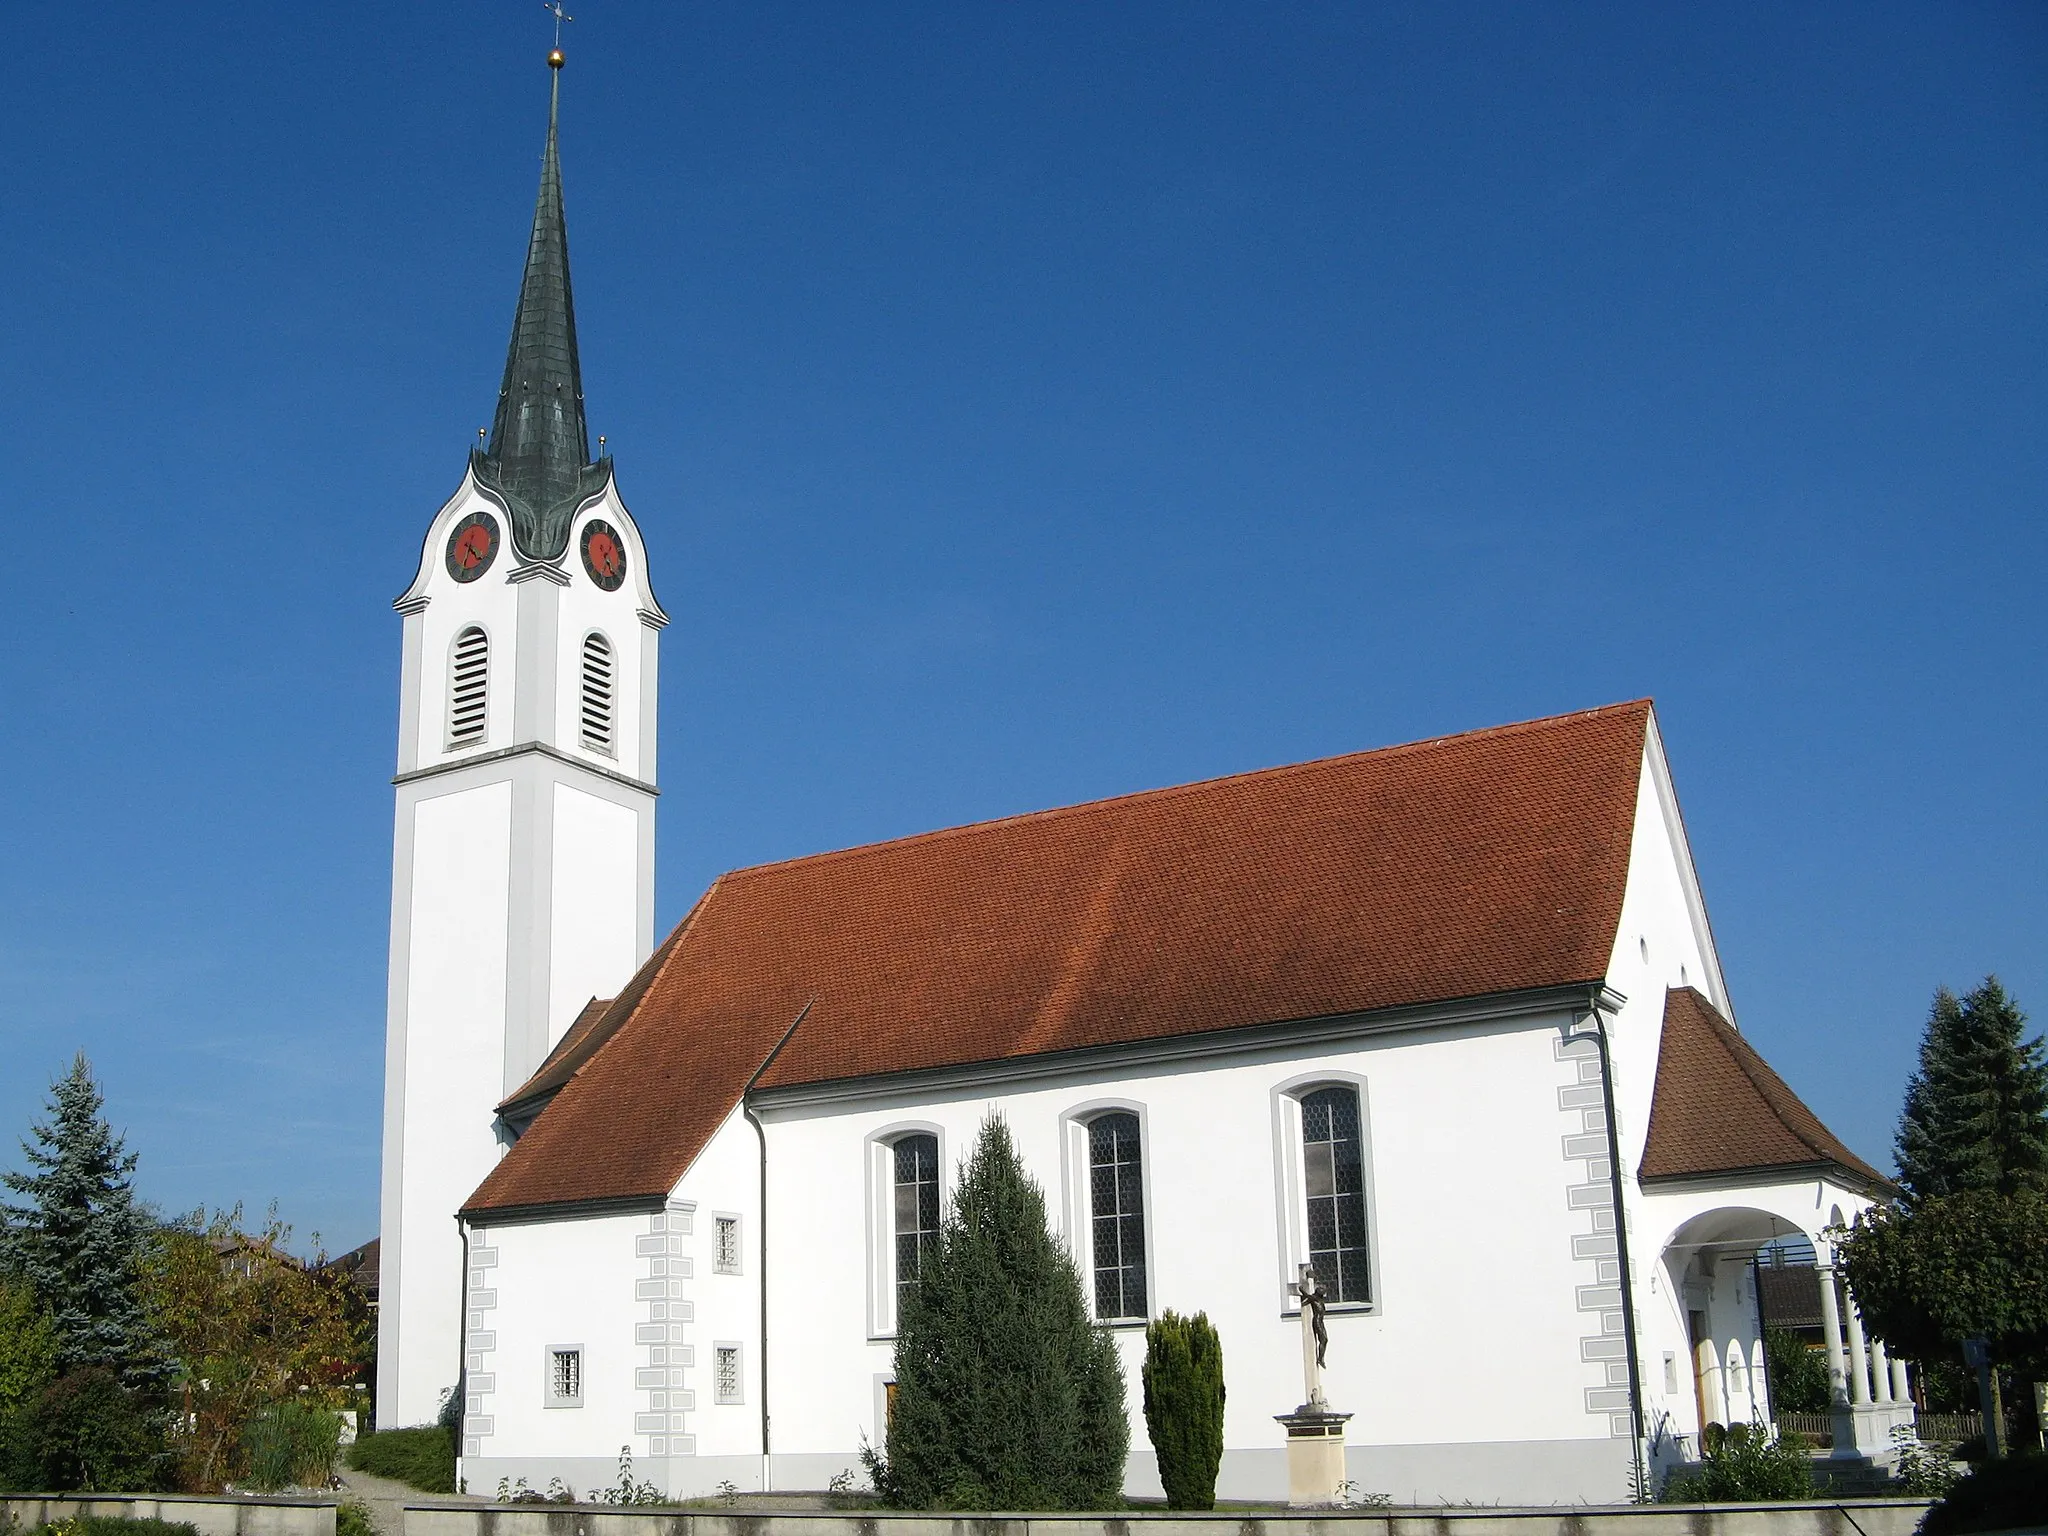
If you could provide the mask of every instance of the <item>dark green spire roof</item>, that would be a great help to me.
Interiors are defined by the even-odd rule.
[[[534,218],[500,396],[488,446],[471,454],[477,480],[506,504],[518,553],[531,560],[556,560],[566,549],[571,521],[578,508],[601,494],[610,476],[609,460],[591,461],[580,376],[557,143],[560,65],[553,68],[549,127]]]

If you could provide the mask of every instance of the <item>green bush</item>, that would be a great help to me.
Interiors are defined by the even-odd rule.
[[[1203,1312],[1186,1319],[1169,1310],[1147,1328],[1146,1355],[1142,1370],[1144,1415],[1170,1509],[1212,1509],[1223,1446],[1225,1386],[1220,1339]]]
[[[1024,1171],[1002,1118],[990,1116],[963,1168],[953,1204],[902,1305],[895,1351],[896,1391],[887,1429],[886,1456],[865,1447],[863,1457],[882,1501],[901,1508],[1096,1510],[1122,1507],[1121,1477],[1129,1436],[1122,1375],[1114,1340],[1091,1322],[1075,1260],[1048,1231],[1043,1193]]]
[[[343,1500],[336,1509],[336,1536],[378,1536],[370,1510],[362,1501],[353,1498]]]
[[[1786,1329],[1773,1327],[1766,1330],[1765,1337],[1771,1406],[1775,1412],[1821,1413],[1829,1410],[1831,1393],[1828,1367],[1823,1351],[1810,1347],[1797,1335]]]
[[[287,1400],[260,1411],[243,1426],[240,1443],[247,1470],[245,1482],[257,1492],[274,1492],[290,1486],[323,1487],[332,1477],[342,1422],[338,1413]]]
[[[1814,1490],[1811,1459],[1804,1447],[1790,1437],[1775,1436],[1765,1425],[1730,1425],[1720,1436],[1703,1435],[1707,1444],[1703,1461],[1695,1470],[1674,1474],[1666,1483],[1660,1502],[1685,1503],[1776,1501],[1812,1498]]]
[[[111,1370],[92,1366],[58,1378],[17,1409],[0,1428],[0,1486],[27,1491],[145,1492],[160,1490],[171,1469],[161,1412],[122,1385]]]
[[[455,1439],[449,1430],[438,1425],[379,1431],[359,1437],[347,1450],[347,1464],[354,1470],[404,1483],[412,1488],[429,1493],[453,1493],[455,1489]]]
[[[1965,1533],[2001,1531],[2037,1525],[2048,1510],[2048,1455],[2032,1453],[1983,1462],[1955,1483],[1944,1500],[1929,1511],[1920,1528],[1921,1536],[1961,1536]]]
[[[24,1536],[198,1536],[196,1527],[189,1523],[120,1517],[79,1515],[52,1523],[29,1528]]]

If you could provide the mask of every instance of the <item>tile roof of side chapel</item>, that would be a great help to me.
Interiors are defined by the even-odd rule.
[[[1891,1190],[1890,1181],[1847,1148],[1698,990],[1688,987],[1667,990],[1652,1107],[1638,1176],[1644,1183],[1734,1175],[1826,1173],[1872,1193]]]
[[[754,1083],[770,1088],[972,1064],[1600,980],[1608,970],[1626,881],[1651,704],[1638,702],[999,820],[729,873],[719,878],[612,1004],[578,1019],[578,1040],[542,1070],[568,1079],[468,1202],[466,1214],[665,1196]],[[507,1101],[516,1104],[542,1091],[538,1079]]]

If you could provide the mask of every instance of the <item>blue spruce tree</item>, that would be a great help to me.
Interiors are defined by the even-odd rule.
[[[140,1295],[139,1272],[149,1225],[135,1202],[131,1177],[138,1161],[102,1117],[103,1100],[82,1051],[66,1076],[52,1086],[47,1122],[33,1126],[33,1141],[22,1144],[31,1171],[0,1174],[0,1180],[24,1203],[4,1206],[4,1258],[7,1269],[32,1289],[54,1323],[58,1371],[104,1370],[128,1388],[152,1393],[168,1376],[166,1357],[151,1327]]]

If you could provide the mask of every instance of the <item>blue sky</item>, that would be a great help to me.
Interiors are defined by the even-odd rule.
[[[720,869],[981,818],[1653,694],[1744,1029],[1848,1142],[1882,1164],[1931,989],[1996,972],[2048,1019],[2043,568],[2048,549],[2048,12],[2038,6],[802,5],[586,0],[569,32],[563,150],[586,388],[666,602],[658,923],[667,927]],[[0,507],[17,552],[0,631],[0,1164],[75,1048],[90,1052],[159,1204],[267,1204],[340,1249],[374,1233],[398,626],[389,606],[496,395],[545,124],[547,17],[524,0],[29,8],[10,14]]]

